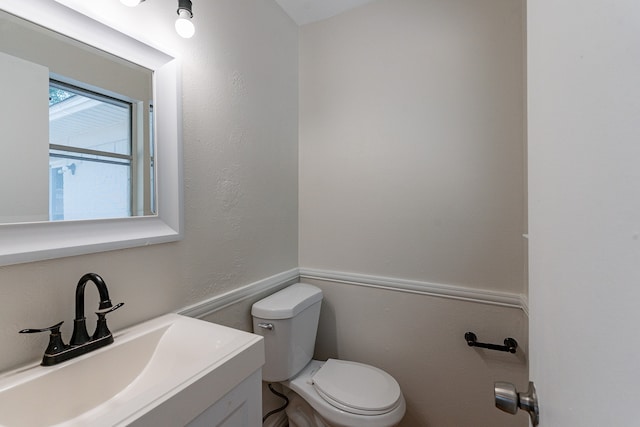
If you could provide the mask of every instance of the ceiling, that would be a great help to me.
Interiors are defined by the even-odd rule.
[[[275,0],[299,26],[325,19],[370,2],[375,0]]]

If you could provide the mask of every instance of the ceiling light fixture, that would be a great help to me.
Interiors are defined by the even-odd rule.
[[[192,21],[193,16],[191,0],[178,0],[178,6],[177,11],[178,17],[175,23],[175,29],[180,36],[184,38],[191,38],[195,33],[195,27]],[[120,0],[121,3],[130,7],[135,7],[146,0]]]
[[[186,38],[190,38],[194,35],[195,31],[195,27],[191,19],[193,18],[192,5],[191,0],[178,0],[178,7],[177,11],[178,17],[175,23],[175,27],[177,32],[181,37]]]

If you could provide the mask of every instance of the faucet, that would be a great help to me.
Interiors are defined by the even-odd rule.
[[[103,279],[98,275],[94,273],[86,273],[79,281],[76,287],[75,300],[75,315],[73,332],[71,338],[70,345],[75,346],[82,345],[90,341],[86,326],[86,321],[84,309],[84,296],[86,284],[89,281],[93,282],[96,286],[98,290],[100,299],[99,307],[98,311],[99,321],[105,318],[104,313],[111,311],[112,305],[106,285]],[[104,326],[106,328],[106,319]],[[97,333],[98,328],[95,329]]]
[[[69,345],[64,344],[60,331],[63,321],[47,328],[37,329],[23,329],[18,333],[27,333],[50,332],[50,340],[41,364],[45,366],[51,366],[92,351],[114,342],[112,333],[108,329],[106,321],[106,315],[124,305],[124,303],[120,303],[113,306],[110,299],[107,287],[102,277],[94,273],[87,273],[81,277],[76,287],[75,300],[75,315],[73,332]],[[92,281],[98,289],[100,300],[97,313],[98,318],[94,334],[90,337],[87,331],[84,308],[86,283]]]

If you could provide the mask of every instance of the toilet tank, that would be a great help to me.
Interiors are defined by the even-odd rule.
[[[264,381],[277,382],[292,378],[306,366],[313,356],[322,298],[322,291],[317,287],[303,283],[297,283],[273,294],[253,304],[251,312],[253,319],[253,328],[255,333],[264,337],[266,363],[262,369],[262,376]]]

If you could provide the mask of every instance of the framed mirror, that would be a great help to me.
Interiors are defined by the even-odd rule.
[[[14,161],[1,181],[0,236],[0,265],[6,265],[180,240],[183,236],[182,185],[181,115],[177,59],[74,10],[49,0],[0,0],[0,9],[8,14],[8,22],[0,22],[1,30],[35,27],[36,36],[16,30],[2,39],[5,45],[10,38],[18,44],[53,30],[53,46],[32,54],[23,46],[5,48],[10,52],[0,52],[0,60],[9,61],[3,80],[9,80],[16,89],[13,99],[4,110],[9,115],[22,103],[29,113],[29,122],[14,126],[13,135],[6,131],[0,145],[21,161]],[[74,114],[78,117],[89,117],[92,108],[102,127],[92,135],[92,144],[59,128]],[[89,169],[112,169],[109,179],[90,178]],[[48,118],[48,135],[35,124],[44,113]],[[39,76],[38,82],[15,82],[30,74]],[[96,210],[107,193],[110,199],[97,214],[84,212]],[[49,94],[49,106],[40,101],[43,85]],[[54,201],[62,192],[56,186],[66,186],[64,203]],[[51,61],[62,64],[50,64],[37,56],[53,52]],[[115,131],[112,122],[105,128],[106,116],[121,122]],[[30,147],[24,141],[43,140],[44,144]],[[67,38],[71,48],[60,47],[61,40]],[[99,181],[109,181],[110,187],[96,187]],[[78,212],[60,208],[64,205],[75,206]],[[31,89],[39,91],[34,99],[28,97]],[[83,193],[74,182],[85,183]],[[108,82],[110,74],[118,75],[114,82]],[[64,49],[78,49],[68,56]],[[36,136],[23,137],[26,132],[32,132]],[[15,145],[16,135],[23,143]],[[85,55],[96,55],[96,60]],[[101,145],[94,140],[103,140]]]

